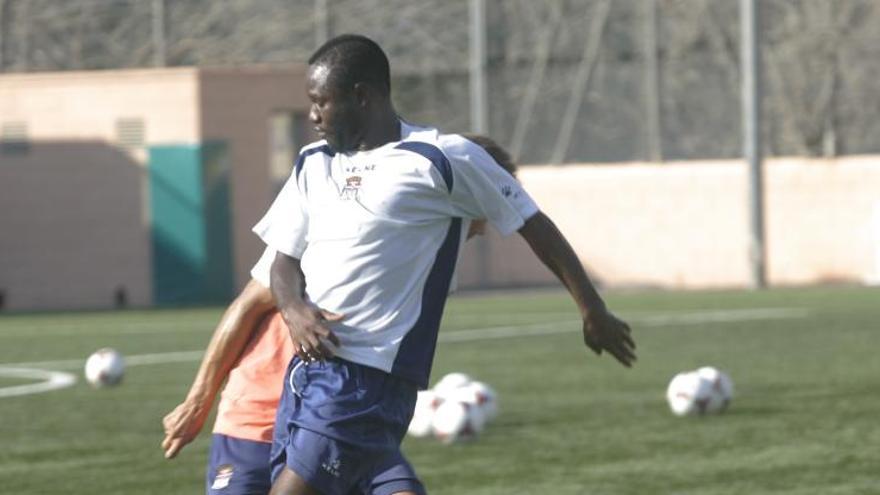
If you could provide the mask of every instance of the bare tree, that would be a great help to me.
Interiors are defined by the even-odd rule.
[[[6,44],[6,39],[8,31],[8,18],[7,9],[9,5],[7,0],[0,0],[0,72],[3,72],[4,68]]]
[[[316,39],[344,32],[362,32],[379,41],[392,57],[398,107],[413,120],[435,123],[448,130],[467,129],[468,1],[416,2],[405,0],[0,0],[0,71],[73,70],[154,66],[157,54],[153,25],[155,5],[164,5],[165,66],[303,62],[315,47]],[[593,35],[588,12],[597,12],[605,0],[486,0],[489,126],[497,139],[515,148],[523,161],[545,161],[560,138],[560,120],[576,101],[580,109],[570,127],[571,138],[565,160],[588,161],[643,159],[646,139],[645,96],[644,3],[611,1],[603,41],[590,70],[590,83],[573,90],[584,51],[584,40]],[[776,0],[762,3],[766,63],[765,140],[770,154],[828,155],[879,151],[880,71],[880,2],[874,0]],[[739,156],[739,15],[736,2],[725,0],[651,0],[657,2],[657,45],[661,112],[659,140],[666,159]]]

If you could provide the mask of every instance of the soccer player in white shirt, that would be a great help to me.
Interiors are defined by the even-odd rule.
[[[485,218],[505,236],[518,231],[536,254],[566,286],[581,311],[584,343],[596,353],[607,352],[627,367],[636,360],[629,326],[608,311],[569,244],[516,181],[498,168],[481,147],[457,135],[443,135],[435,129],[411,126],[400,119],[391,104],[389,62],[379,46],[365,37],[347,34],[328,41],[310,58],[307,85],[311,105],[310,118],[323,140],[306,147],[300,155],[293,174],[254,231],[277,253],[271,272],[271,288],[280,311],[289,328],[296,356],[291,363],[276,422],[273,455],[275,481],[271,494],[347,494],[384,458],[395,455],[413,412],[417,388],[427,386],[440,321],[461,240],[461,220]]]
[[[226,310],[216,328],[185,400],[163,418],[165,434],[162,444],[166,457],[171,459],[199,434],[221,390],[210,450],[206,478],[206,494],[257,495],[268,493],[271,483],[270,451],[276,408],[282,390],[283,372],[293,355],[286,326],[276,308],[270,290],[270,267],[276,253],[268,247],[251,270],[252,279]],[[390,457],[360,483],[364,495],[387,493],[391,490],[421,492],[423,488],[411,466],[402,456]],[[470,140],[482,146],[505,171],[515,176],[516,166],[507,152],[491,139],[481,135],[464,135]],[[481,219],[464,224],[462,232],[467,239],[484,233],[485,221]]]

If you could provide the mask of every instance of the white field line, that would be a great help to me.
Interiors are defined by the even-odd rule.
[[[75,375],[66,372],[37,369],[18,367],[10,367],[0,366],[0,376],[28,379],[41,380],[40,382],[0,388],[0,398],[33,394],[51,391],[68,387],[76,383],[77,379]]]
[[[27,331],[11,332],[0,332],[0,338],[59,337],[76,337],[84,335],[98,335],[110,333],[118,335],[161,334],[165,333],[202,332],[206,331],[206,326],[200,322],[196,323],[186,323],[170,322],[164,323],[127,323],[112,327],[103,324],[97,327],[93,325],[65,325],[63,331],[48,325],[41,325],[29,327]]]
[[[809,316],[809,310],[801,308],[757,308],[753,309],[659,313],[628,317],[627,321],[637,328],[694,325],[698,324],[803,318]],[[0,388],[0,398],[10,396],[44,392],[72,386],[77,378],[69,373],[51,371],[61,369],[82,369],[85,359],[63,360],[0,364],[0,376],[8,376],[44,380],[39,383]],[[450,343],[568,333],[572,333],[580,330],[578,318],[530,324],[500,326],[476,329],[441,332],[437,339],[441,343]],[[196,361],[202,358],[204,350],[132,355],[125,357],[126,366],[133,366]]]
[[[792,319],[806,318],[810,313],[807,308],[753,308],[747,309],[704,311],[658,314],[652,314],[631,318],[634,323],[643,326],[662,326],[696,324],[752,321],[761,320]]]
[[[695,311],[675,311],[626,314],[626,321],[643,326],[661,326],[667,324],[693,324],[734,321],[747,321],[757,319],[772,319],[796,317],[806,314],[807,310],[802,308],[752,308],[750,309]],[[166,333],[205,332],[208,328],[200,322],[175,322],[170,321],[162,323],[146,323],[128,322],[111,329],[104,324],[98,326],[85,324],[81,325],[66,325],[62,331],[51,325],[39,325],[20,332],[0,332],[0,338],[56,337],[109,334],[116,335],[162,334]],[[538,318],[553,318],[556,323],[563,319],[567,323],[574,310],[567,311],[506,313],[501,318],[519,317],[531,319]],[[444,318],[444,323],[465,324],[472,321],[482,321],[496,319],[477,314],[454,314]],[[512,325],[516,328],[530,327],[538,324],[536,323],[521,325]]]
[[[200,359],[205,351],[187,351],[160,353],[133,355],[124,356],[124,361],[126,366],[133,366],[159,364],[178,362],[187,362]],[[43,361],[9,364],[9,366],[32,368],[71,369],[78,369],[84,367],[85,363],[85,359],[73,359],[69,360]],[[0,371],[7,365],[0,364]]]
[[[5,387],[0,388],[0,398],[41,393],[66,388],[75,384],[77,380],[76,375],[63,371],[56,371],[40,368],[69,369],[83,369],[85,359],[74,359],[72,360],[50,361],[23,363],[17,363],[11,366],[7,365],[0,365],[0,376],[28,379],[41,380],[35,383]],[[133,355],[125,357],[126,366],[132,366],[195,361],[201,358],[203,351],[187,351],[185,352],[177,352]]]
[[[726,310],[674,313],[626,317],[626,321],[636,328],[693,325],[709,323],[740,322],[748,321],[803,318],[809,315],[809,310],[801,308],[765,308],[761,309]],[[580,331],[580,319],[569,319],[565,320],[521,325],[501,326],[477,329],[441,332],[438,342],[459,342],[528,336],[559,334]]]

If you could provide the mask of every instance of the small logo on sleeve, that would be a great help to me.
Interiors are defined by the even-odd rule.
[[[521,189],[516,185],[507,183],[509,184],[502,184],[500,187],[500,191],[503,197],[509,199],[512,197],[514,200],[519,198],[521,194]]]

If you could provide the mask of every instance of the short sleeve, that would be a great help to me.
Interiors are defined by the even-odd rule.
[[[255,265],[251,268],[250,272],[252,279],[256,281],[265,287],[270,287],[270,271],[276,255],[276,251],[272,247],[267,247]]]
[[[253,230],[263,241],[266,245],[274,250],[295,258],[301,258],[306,248],[306,238],[308,230],[308,218],[305,194],[302,193],[302,184],[298,174],[294,173],[290,176],[282,189],[262,219],[254,226]]]
[[[532,216],[539,211],[538,206],[517,180],[501,167],[482,147],[456,135],[443,136],[442,149],[449,159],[453,177],[453,186],[451,192],[451,200],[456,214],[473,219],[486,219],[504,236],[514,233]]]

